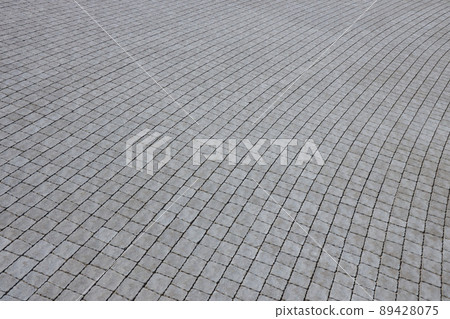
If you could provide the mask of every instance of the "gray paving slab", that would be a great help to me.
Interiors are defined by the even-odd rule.
[[[5,1],[0,4],[0,215],[0,300],[450,300],[450,227],[448,222],[450,177],[449,58],[450,4],[444,0],[340,2],[332,1],[147,1]],[[193,144],[200,139],[222,139],[223,157],[209,146],[200,149],[200,163],[194,164]],[[321,166],[315,157],[298,163],[302,145],[311,139],[325,162]],[[153,133],[162,134],[154,140],[171,139],[158,147],[154,141],[142,148],[143,167],[139,167],[138,148]],[[298,141],[283,149],[275,144],[281,141]],[[128,148],[127,141],[143,132]]]

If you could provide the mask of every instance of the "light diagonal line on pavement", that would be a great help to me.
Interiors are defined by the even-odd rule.
[[[196,179],[191,185],[186,188],[186,190],[173,201],[171,203],[163,212],[159,217],[158,217],[146,228],[144,230],[136,239],[132,241],[128,247],[119,255],[113,264],[109,267],[100,275],[98,279],[93,282],[77,299],[77,301],[80,301],[89,291],[104,275],[108,270],[114,267],[114,266],[121,257],[145,234],[154,224],[160,220],[177,201],[189,190],[190,190],[199,179],[200,178],[196,178]]]
[[[278,96],[272,104],[268,107],[259,115],[257,119],[253,121],[253,125],[255,125],[268,111],[274,107],[274,106],[279,100],[297,81],[312,67],[332,48],[337,42],[340,38],[346,34],[356,22],[360,20],[363,16],[378,0],[374,0],[371,5],[363,11],[353,23],[343,31],[339,37],[329,46],[314,60],[312,64],[302,71],[302,72],[284,91],[280,94]]]
[[[188,116],[198,125],[200,124],[182,107],[180,103],[176,101],[166,89],[160,85],[158,81],[145,70],[142,65],[117,42],[105,29],[88,11],[75,0],[73,0],[80,8],[82,10],[87,14],[89,18],[93,21],[107,34],[109,38],[115,42],[122,50],[123,52],[127,54],[130,59],[132,59],[139,68],[144,71],[145,74],[150,77],[150,79],[162,89],[166,94],[168,96],[172,99],[177,106],[185,112],[187,116]]]
[[[187,190],[191,189],[194,185],[199,179],[200,178],[196,178],[196,180],[174,201],[170,204],[168,208],[152,223],[144,230],[139,237],[137,237],[135,241],[138,241],[142,236],[145,233],[157,222],[161,219],[174,204],[187,192]],[[133,243],[130,245],[131,246]]]
[[[334,257],[330,255],[318,241],[308,233],[308,232],[302,225],[298,223],[292,215],[288,213],[280,203],[274,199],[272,195],[267,192],[255,179],[251,178],[269,197],[271,199],[278,205],[280,206],[281,210],[285,212],[293,221],[296,224],[302,229],[306,236],[309,236],[320,249],[324,252],[336,263],[338,267],[342,269],[348,277],[352,279],[369,297],[372,301],[373,299],[372,295],[369,294],[364,287],[361,286],[356,279],[351,276],[340,264]]]

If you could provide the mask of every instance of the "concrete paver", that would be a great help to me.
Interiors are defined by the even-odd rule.
[[[0,300],[450,300],[450,282],[448,205],[450,184],[449,115],[449,1],[379,1],[373,2],[297,1],[126,1],[70,1],[55,2],[3,1],[1,5],[0,63]],[[171,159],[151,174],[126,165],[126,141],[145,129],[170,137]],[[193,165],[193,139],[214,139],[244,141],[236,146],[237,162],[230,165],[228,154],[218,161],[202,159],[200,165]],[[295,166],[301,147],[288,146],[286,164],[282,166],[279,149],[267,145],[255,146],[262,139],[296,139],[301,143],[312,138],[325,162],[322,166],[313,161]],[[157,150],[154,160],[161,164],[165,149]],[[249,148],[261,155],[262,163]]]

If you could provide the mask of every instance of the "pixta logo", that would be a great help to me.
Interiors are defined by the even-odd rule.
[[[133,159],[135,159],[135,168],[138,170],[143,170],[146,165],[146,172],[150,175],[154,175],[154,157],[157,150],[165,146],[172,139],[166,135],[161,137],[162,133],[155,132],[149,135],[150,129],[145,129],[140,132],[126,141],[126,165],[133,168]],[[171,159],[171,150],[170,146],[167,146],[164,151],[165,156],[156,165],[156,169],[160,169]],[[132,152],[134,148],[136,152]]]
[[[238,141],[235,139],[222,140],[224,139],[193,139],[193,165],[200,166],[202,159],[202,148],[210,150],[203,153],[203,157],[207,160],[222,162],[227,156],[228,165],[237,165],[238,161]],[[245,139],[239,144],[246,149],[246,155],[242,158],[241,165],[247,165],[254,163],[257,165],[268,165],[260,151],[263,146],[274,147],[279,153],[280,165],[284,166],[288,166],[288,148],[299,145],[297,139],[259,139],[256,143],[252,143],[249,139]],[[308,139],[301,148],[297,157],[292,165],[300,166],[309,162],[314,159],[319,166],[324,165],[324,161],[316,145],[312,139]]]
[[[300,166],[308,163],[313,160],[320,166],[324,165],[324,161],[316,145],[312,139],[308,139],[299,150],[294,151],[291,149],[298,146],[298,141],[295,139],[260,139],[253,143],[249,139],[244,139],[239,142],[235,139],[193,139],[192,146],[192,157],[194,166],[199,166],[204,161],[211,161],[224,162],[230,165],[268,165],[264,157],[266,152],[261,151],[265,148],[272,148],[271,156],[278,153],[279,164],[283,166],[291,165]],[[150,129],[145,129],[126,141],[126,165],[141,171],[145,170],[149,175],[153,175],[156,169],[159,170],[171,159],[171,147],[167,144],[173,139],[158,132],[150,133]],[[164,157],[158,156],[158,161],[156,161],[155,156],[161,153]],[[290,157],[287,150],[291,150],[291,156]],[[238,150],[242,151],[242,157],[240,155]]]

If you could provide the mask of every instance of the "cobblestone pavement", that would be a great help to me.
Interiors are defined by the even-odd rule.
[[[0,168],[0,299],[5,300],[351,300],[450,300],[449,150],[450,5],[448,1],[209,1],[115,1],[3,1],[0,5]],[[301,166],[292,165],[299,150],[289,149],[287,166],[280,163],[279,154],[266,143],[258,150],[267,165],[252,161],[245,166],[241,152],[237,164],[203,159],[200,167],[192,164],[192,140],[196,138],[248,139],[253,143],[260,139],[313,139],[326,163],[321,167],[313,160]],[[171,137],[172,160],[152,175],[125,165],[126,140],[145,129]]]

